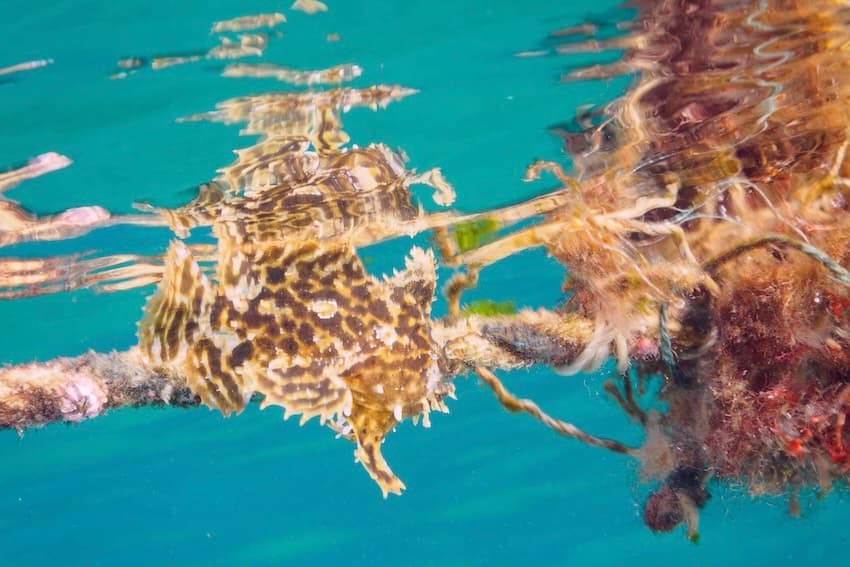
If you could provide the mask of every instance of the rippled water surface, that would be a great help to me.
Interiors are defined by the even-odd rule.
[[[802,519],[789,518],[784,498],[751,498],[742,491],[718,487],[701,518],[702,542],[694,547],[680,532],[658,537],[644,528],[639,509],[646,495],[634,466],[620,457],[559,438],[530,418],[508,415],[474,380],[460,379],[449,415],[434,415],[431,430],[402,423],[383,451],[408,488],[403,496],[386,499],[351,458],[352,448],[312,422],[301,428],[274,409],[260,412],[255,405],[231,419],[206,409],[122,410],[82,424],[0,434],[0,565],[282,565],[286,564],[507,565],[611,565],[686,562],[709,565],[803,564],[840,559],[849,539],[843,527],[850,517],[842,491],[802,508]],[[221,77],[230,61],[202,57],[219,42],[210,31],[211,23],[249,14],[282,11],[288,20],[273,31],[260,61],[300,69],[323,69],[342,64],[357,64],[364,72],[346,86],[398,85],[420,91],[375,111],[355,105],[341,117],[352,144],[382,143],[403,150],[417,171],[438,167],[457,192],[456,210],[473,211],[515,202],[552,188],[550,181],[522,183],[526,166],[537,158],[570,162],[548,128],[572,118],[577,107],[611,101],[630,83],[627,77],[563,84],[558,79],[568,63],[555,57],[515,57],[517,52],[538,50],[551,31],[593,20],[608,30],[631,14],[611,2],[451,2],[328,1],[328,11],[309,15],[283,4],[260,1],[110,2],[84,1],[4,2],[2,66],[50,58],[52,65],[0,76],[0,164],[12,166],[49,150],[68,156],[74,164],[11,189],[6,195],[37,215],[55,214],[72,207],[98,205],[115,214],[132,214],[135,201],[173,208],[194,198],[196,188],[233,161],[233,149],[249,147],[257,139],[239,134],[243,124],[177,120],[214,110],[217,103],[236,97],[282,90],[305,91],[269,78]],[[95,351],[124,350],[136,343],[136,325],[152,284],[117,293],[96,293],[88,289],[0,302],[0,362],[19,363]],[[603,373],[561,378],[545,368],[512,373],[506,379],[520,394],[545,402],[546,409],[605,436],[637,442],[641,434],[602,393]],[[543,251],[524,252],[488,269],[469,299],[515,300],[521,288],[521,306],[553,305],[561,301],[561,270]],[[115,225],[59,242],[22,243],[2,249],[2,257],[41,257],[93,251],[99,255],[163,253],[173,233],[164,227]],[[362,251],[367,267],[378,272],[395,267],[412,242],[405,237]],[[192,56],[202,59],[161,69],[117,63],[130,57]],[[617,53],[574,55],[569,66],[609,62]],[[425,208],[434,209],[429,188],[413,188]],[[445,301],[437,299],[435,316],[446,313]],[[426,235],[412,241],[428,246]],[[202,233],[193,242],[209,242]]]

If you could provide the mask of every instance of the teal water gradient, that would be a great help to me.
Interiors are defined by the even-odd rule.
[[[802,519],[789,519],[783,499],[750,497],[738,490],[716,487],[701,520],[703,539],[699,547],[688,543],[682,533],[656,537],[642,526],[639,507],[645,495],[634,463],[557,437],[529,418],[504,414],[488,392],[470,380],[460,380],[450,416],[435,415],[430,430],[403,424],[384,446],[385,456],[409,487],[404,496],[386,500],[352,457],[352,447],[313,422],[302,428],[273,409],[228,419],[208,410],[126,410],[72,427],[53,426],[24,434],[0,433],[0,566],[67,565],[436,565],[807,565],[844,560],[850,512],[846,495],[837,491],[821,502],[805,494]],[[210,22],[250,13],[285,10],[284,38],[272,43],[263,60],[301,68],[318,68],[351,61],[366,69],[355,84],[398,83],[422,92],[378,113],[356,109],[343,117],[353,143],[381,142],[404,149],[420,171],[438,165],[458,190],[458,208],[475,210],[516,201],[550,188],[546,181],[531,185],[520,183],[526,165],[537,158],[565,159],[546,126],[570,118],[578,105],[608,101],[624,88],[623,81],[561,85],[555,80],[566,60],[515,58],[513,52],[535,48],[549,31],[594,17],[617,18],[613,1],[579,2],[328,0],[331,12],[308,17],[274,1],[2,0],[0,67],[31,59],[52,57],[56,64],[0,82],[0,163],[15,163],[51,149],[72,157],[73,167],[25,183],[8,194],[35,212],[52,213],[73,206],[95,204],[123,213],[137,200],[172,206],[190,199],[189,189],[232,160],[231,149],[250,145],[234,127],[205,123],[175,124],[176,117],[208,110],[225,98],[281,88],[274,81],[220,78],[215,64],[203,63],[138,74],[123,81],[106,80],[119,58],[129,55],[156,55],[211,47]],[[130,347],[144,300],[151,288],[118,294],[74,293],[0,303],[0,361],[12,363]],[[602,374],[564,378],[543,369],[509,375],[509,386],[592,432],[636,442],[639,434],[601,392]],[[560,270],[539,251],[521,254],[483,272],[481,287],[468,297],[519,298],[522,306],[550,305],[559,300]],[[43,256],[78,251],[153,253],[166,249],[168,231],[116,227],[63,243],[30,244],[1,251],[4,256]],[[404,240],[370,254],[382,269],[389,250],[396,265],[411,243]],[[324,41],[331,31],[341,34],[338,44]]]

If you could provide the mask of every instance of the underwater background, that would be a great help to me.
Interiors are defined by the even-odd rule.
[[[385,499],[351,456],[352,448],[312,422],[301,428],[275,408],[261,412],[254,406],[230,420],[206,409],[122,410],[83,424],[0,434],[0,565],[286,565],[290,564],[549,565],[699,564],[704,565],[804,565],[840,560],[849,540],[850,509],[843,487],[819,502],[813,493],[803,493],[801,519],[789,517],[785,498],[752,498],[743,490],[712,486],[712,503],[701,514],[702,541],[693,546],[681,530],[661,537],[648,531],[639,517],[646,490],[632,461],[560,438],[528,417],[505,414],[490,394],[471,378],[457,380],[458,396],[449,415],[434,415],[431,430],[402,423],[383,450],[409,488],[403,496]],[[525,167],[537,158],[569,162],[549,127],[574,117],[576,107],[613,100],[628,84],[628,79],[563,84],[558,79],[566,66],[600,61],[608,56],[519,58],[514,53],[537,48],[551,31],[590,20],[610,26],[630,16],[614,2],[418,2],[328,0],[329,12],[308,15],[271,1],[3,1],[1,66],[52,57],[50,67],[0,78],[0,164],[13,165],[45,151],[57,151],[75,160],[70,168],[28,181],[6,194],[38,215],[96,203],[115,213],[130,212],[133,201],[173,207],[189,200],[198,185],[232,160],[232,149],[248,145],[236,125],[174,122],[179,117],[209,110],[226,98],[287,88],[270,79],[229,79],[219,76],[225,62],[206,61],[110,80],[121,57],[178,53],[213,47],[210,23],[247,14],[281,11],[287,15],[282,38],[272,41],[261,60],[306,70],[354,62],[365,70],[351,85],[398,84],[422,91],[382,110],[354,109],[342,117],[353,144],[380,142],[403,149],[419,171],[438,166],[459,193],[454,208],[471,212],[519,201],[552,188],[551,182],[522,183]],[[148,288],[103,295],[86,290],[0,303],[0,362],[15,363],[131,347]],[[516,393],[536,399],[546,410],[595,433],[637,443],[640,433],[601,389],[610,367],[595,374],[561,378],[546,368],[516,372],[505,379]],[[483,272],[480,285],[466,299],[516,300],[519,306],[553,305],[559,301],[562,270],[539,249],[510,258]],[[169,230],[116,226],[63,242],[23,244],[3,249],[2,257],[36,257],[92,250],[102,254],[163,252],[171,236]],[[402,238],[362,252],[369,269],[377,273],[396,267],[412,242]],[[434,315],[445,314],[445,303],[438,299]]]

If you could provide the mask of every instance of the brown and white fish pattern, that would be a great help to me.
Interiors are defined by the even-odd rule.
[[[434,294],[436,278],[433,254],[414,247],[403,271],[382,280],[367,274],[352,246],[341,239],[330,243],[294,240],[275,244],[237,247],[221,246],[216,282],[206,277],[185,244],[175,240],[168,253],[166,275],[148,304],[139,331],[141,351],[150,363],[185,376],[191,389],[209,406],[228,414],[241,411],[255,393],[264,396],[263,406],[283,406],[286,415],[301,414],[301,422],[317,417],[357,443],[356,456],[385,493],[400,493],[404,486],[382,458],[380,446],[386,434],[405,418],[425,415],[433,408],[444,410],[443,397],[451,392],[451,385],[442,382],[438,358],[430,333],[430,307]]]

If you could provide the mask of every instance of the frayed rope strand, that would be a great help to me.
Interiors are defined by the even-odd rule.
[[[850,272],[824,251],[807,243],[782,235],[770,234],[739,245],[703,265],[705,271],[712,274],[723,264],[734,259],[744,253],[750,250],[772,244],[778,244],[787,246],[802,252],[826,267],[838,281],[850,287]]]
[[[490,371],[481,367],[473,367],[474,372],[488,385],[495,394],[499,402],[509,411],[515,413],[522,412],[530,415],[561,435],[576,439],[588,445],[604,448],[620,454],[636,456],[637,450],[614,440],[597,437],[584,432],[574,425],[554,418],[544,412],[531,400],[518,398],[508,391],[500,380]]]

